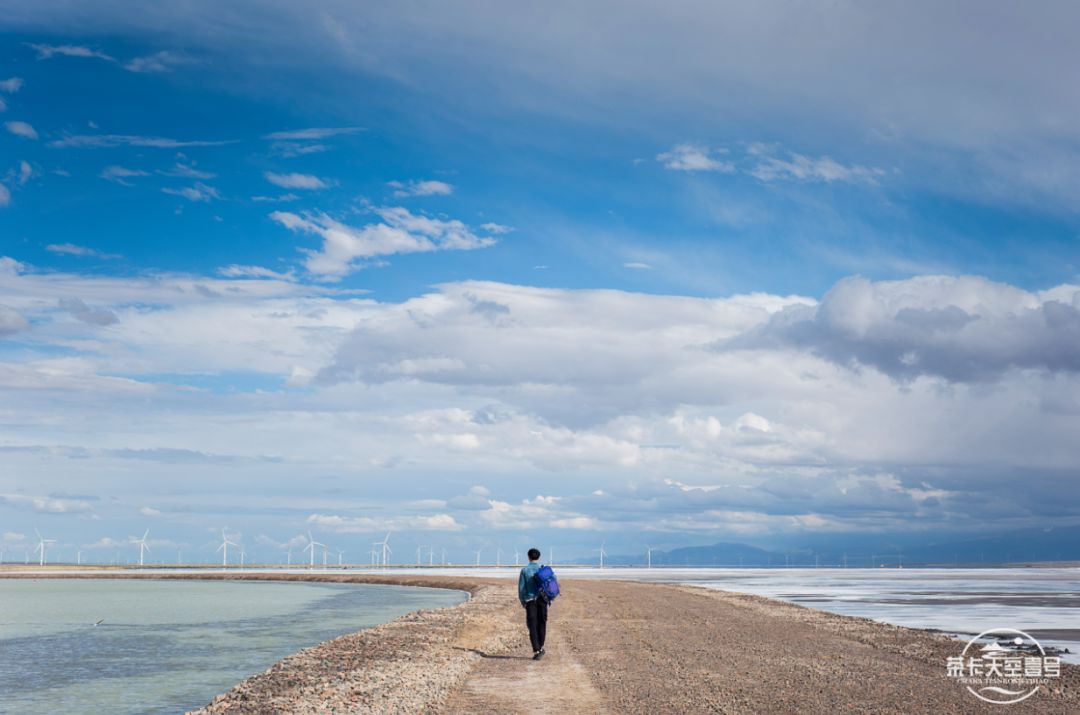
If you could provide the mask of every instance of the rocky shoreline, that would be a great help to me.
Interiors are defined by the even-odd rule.
[[[361,712],[382,715],[397,715],[439,712],[451,694],[460,687],[482,653],[504,650],[521,640],[520,629],[510,616],[518,611],[508,607],[506,583],[448,579],[390,578],[382,582],[403,585],[461,589],[470,593],[470,599],[454,607],[415,611],[391,622],[327,641],[300,651],[274,664],[265,672],[248,678],[188,715],[219,715],[229,713],[293,713],[302,714]],[[343,577],[326,580],[377,582],[381,579]]]

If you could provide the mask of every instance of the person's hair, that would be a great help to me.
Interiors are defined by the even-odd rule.
[[[527,553],[528,558],[532,561],[538,560],[541,556],[540,550],[536,548],[530,548]]]

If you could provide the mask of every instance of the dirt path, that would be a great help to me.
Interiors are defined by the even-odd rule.
[[[581,598],[565,597],[558,601],[550,616],[549,631],[552,635],[546,645],[546,656],[540,661],[533,661],[524,623],[524,612],[518,608],[513,615],[517,619],[520,636],[497,653],[479,653],[482,659],[473,669],[463,686],[452,696],[442,712],[451,715],[471,715],[477,713],[488,715],[565,715],[575,713],[606,715],[610,712],[605,700],[593,685],[587,670],[583,667],[573,649],[568,624],[585,616]]]

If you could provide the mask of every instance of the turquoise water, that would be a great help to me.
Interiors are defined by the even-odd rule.
[[[466,593],[443,590],[363,584],[92,580],[45,580],[0,580],[0,712],[24,715],[74,713],[176,713],[204,705],[214,696],[295,651],[339,635],[381,623],[418,609],[448,606],[464,601]]]

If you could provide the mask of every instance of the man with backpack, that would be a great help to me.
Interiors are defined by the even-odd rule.
[[[546,635],[546,627],[549,603],[559,594],[559,587],[553,571],[550,566],[541,565],[539,561],[541,553],[538,549],[532,548],[527,553],[530,562],[521,569],[519,580],[519,599],[526,612],[526,621],[534,654],[532,659],[539,660],[545,655],[544,647]]]

